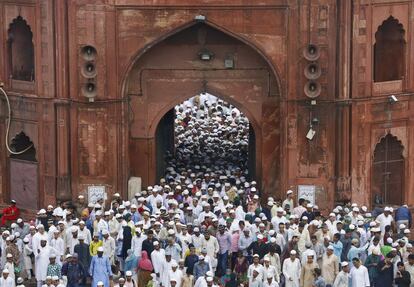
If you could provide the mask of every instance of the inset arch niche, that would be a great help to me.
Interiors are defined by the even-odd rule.
[[[10,79],[25,81],[34,81],[35,77],[34,62],[34,53],[33,34],[30,27],[22,17],[18,16],[10,25],[8,32],[7,48],[8,56],[8,71]]]
[[[375,147],[372,170],[373,170],[372,179],[372,196],[374,205],[379,204],[386,204],[401,205],[404,200],[404,188],[405,166],[405,160],[403,154],[404,147],[401,142],[396,137],[391,134],[387,134]]]
[[[374,45],[374,82],[380,82],[400,80],[404,78],[405,70],[405,52],[406,42],[404,37],[405,31],[402,24],[398,20],[391,16],[386,20],[384,21],[375,34],[376,43]]]

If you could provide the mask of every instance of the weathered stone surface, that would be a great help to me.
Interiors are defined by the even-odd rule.
[[[380,0],[342,1],[326,0],[304,1],[276,0],[227,1],[221,0],[60,0],[18,0],[0,2],[0,80],[10,94],[14,119],[12,125],[11,136],[23,130],[35,144],[39,169],[38,175],[39,205],[70,199],[86,192],[89,185],[104,185],[109,194],[115,192],[127,193],[127,181],[130,176],[141,176],[144,186],[156,183],[156,131],[159,121],[174,105],[200,92],[207,91],[232,103],[247,115],[253,126],[256,138],[256,177],[265,196],[282,197],[285,191],[300,184],[316,184],[318,205],[323,208],[332,206],[335,201],[350,200],[369,205],[372,201],[371,189],[373,154],[377,143],[390,132],[404,145],[405,167],[403,197],[407,203],[414,204],[414,194],[409,192],[414,188],[414,104],[412,94],[414,90],[414,50],[411,45],[414,34],[414,6],[411,0]],[[399,20],[405,30],[406,50],[405,74],[402,80],[379,83],[373,83],[373,49],[377,27],[391,15]],[[9,25],[19,15],[25,19],[32,31],[35,50],[36,82],[24,84],[9,80],[7,40]],[[304,93],[305,78],[302,72],[308,63],[303,57],[302,50],[310,42],[319,46],[322,75],[318,80],[322,91],[315,106],[311,106]],[[81,88],[85,81],[81,73],[83,63],[79,53],[83,45],[93,45],[97,51],[96,99],[91,103],[82,95]],[[4,147],[4,136],[0,136],[0,192],[2,201],[8,201],[10,179],[8,154]],[[314,140],[308,141],[305,137],[313,117],[319,118]],[[198,59],[198,54],[205,47],[215,54],[211,61],[203,62]],[[0,134],[5,132],[5,101],[0,101]],[[206,15],[205,29],[198,30],[195,15]],[[224,69],[224,59],[232,56],[235,63],[234,69]],[[397,94],[399,102],[390,106],[388,102],[389,94]]]

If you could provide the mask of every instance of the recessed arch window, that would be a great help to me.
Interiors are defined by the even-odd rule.
[[[401,142],[396,137],[391,134],[388,134],[376,145],[374,153],[373,161],[372,188],[374,204],[388,204],[401,205],[404,200],[404,186],[405,160],[403,153],[404,148]]]
[[[30,27],[22,17],[19,16],[13,20],[9,27],[8,34],[8,39],[7,43],[8,49],[8,56],[9,76],[11,79],[25,81],[34,81],[35,77],[34,60],[34,53],[33,34]]]
[[[374,56],[374,82],[380,82],[400,80],[404,78],[405,62],[405,52],[406,42],[404,37],[405,31],[402,24],[394,17],[391,16],[383,22],[378,28],[377,32],[375,33]]]

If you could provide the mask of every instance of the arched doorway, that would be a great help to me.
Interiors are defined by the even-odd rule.
[[[34,210],[38,208],[39,199],[38,184],[38,168],[39,170],[38,162],[36,158],[36,150],[32,141],[22,130],[12,140],[10,146],[11,150],[19,154],[11,154],[9,159],[10,169],[10,198],[15,200],[20,208],[32,209]],[[22,151],[28,148],[30,147],[27,151],[20,153]]]
[[[226,172],[230,174],[232,169],[238,169],[245,179],[249,181],[256,180],[255,175],[256,154],[255,135],[254,129],[247,117],[233,105],[211,94],[203,93],[178,104],[172,109],[166,113],[159,123],[156,130],[156,139],[157,157],[156,161],[157,173],[157,180],[165,176],[167,168],[173,167],[178,170],[186,171],[198,166],[200,171],[204,165],[211,172]]]
[[[379,204],[401,205],[404,200],[404,191],[405,161],[403,155],[403,150],[404,148],[399,140],[394,136],[388,133],[375,147],[373,162],[372,187],[372,190],[374,205]]]
[[[131,176],[137,176],[142,178],[144,186],[155,184],[157,177],[157,153],[156,132],[160,122],[175,105],[201,93],[207,92],[235,106],[248,117],[253,128],[255,141],[254,168],[256,177],[262,192],[278,196],[280,181],[280,131],[281,127],[280,112],[280,92],[279,83],[273,68],[258,49],[234,35],[210,24],[193,22],[159,41],[142,51],[131,67],[126,79],[124,91],[130,99],[129,167]]]

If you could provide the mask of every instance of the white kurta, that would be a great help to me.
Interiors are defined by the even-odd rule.
[[[107,239],[103,238],[103,243],[104,255],[108,257],[112,265],[113,263],[114,265],[115,253],[115,240],[111,237],[109,236]]]
[[[352,267],[351,273],[352,287],[368,287],[370,286],[370,282],[367,268],[364,266],[362,265],[358,268],[354,267],[353,269]]]
[[[162,268],[162,264],[165,260],[165,251],[162,249],[158,250],[154,250],[151,254],[151,259],[155,273],[159,273],[161,277]],[[158,279],[160,279],[159,277]]]
[[[301,272],[301,265],[299,259],[295,258],[293,261],[289,258],[288,258],[284,260],[283,267],[283,273],[286,279],[286,282],[285,287],[299,287],[299,283]]]
[[[15,283],[13,279],[9,275],[5,280],[3,276],[1,276],[0,281],[0,286],[3,287],[15,287]]]
[[[162,286],[169,287],[170,285],[170,281],[169,272],[172,271],[172,267],[173,263],[176,264],[178,263],[173,259],[169,260],[171,261],[166,261],[165,258],[162,263],[160,275],[161,278],[161,282]]]
[[[343,271],[342,271],[340,272],[339,272],[335,279],[333,286],[334,287],[349,287],[349,273],[347,273]]]
[[[182,279],[183,275],[181,270],[177,269],[175,272],[172,270],[171,269],[168,273],[169,281],[167,286],[165,287],[169,287],[171,286],[170,283],[171,279],[175,279],[176,281],[176,287],[181,287],[182,281]]]
[[[46,245],[45,247],[40,247],[38,248],[40,252],[35,256],[35,276],[38,281],[42,280],[42,281],[46,280],[47,273],[47,269],[49,262],[49,257],[53,250],[50,246]]]
[[[64,242],[62,238],[58,237],[57,239],[53,238],[50,242],[50,246],[56,250],[57,252],[56,256],[57,254],[56,262],[59,264],[61,264],[61,256],[62,258],[65,254],[65,246]],[[72,252],[71,254],[73,254]]]

